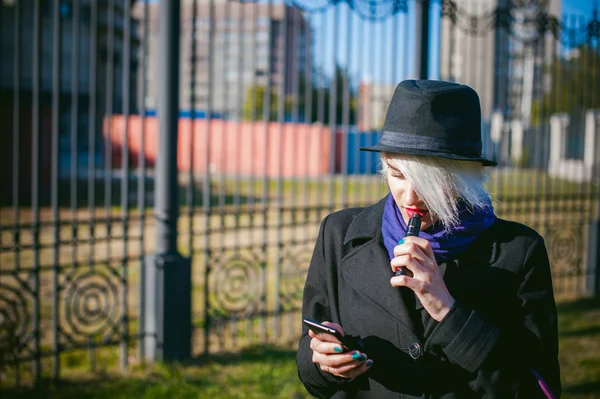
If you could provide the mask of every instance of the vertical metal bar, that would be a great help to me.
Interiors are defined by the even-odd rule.
[[[243,49],[244,51],[243,41],[245,37],[244,31],[246,26],[246,17],[245,13],[246,5],[240,2],[236,8],[237,28],[238,33],[237,40],[237,49],[238,53],[237,64],[237,99],[235,112],[236,116],[234,119],[237,123],[236,136],[235,141],[240,144],[242,135],[242,121],[243,95],[244,87],[243,82],[244,68]],[[243,188],[242,180],[240,174],[241,159],[244,153],[241,149],[241,145],[237,145],[235,155],[233,172],[235,177],[233,187],[236,188],[234,198],[235,228],[236,233],[239,233],[240,212],[241,200],[240,195]]]
[[[279,136],[279,144],[276,189],[277,204],[276,227],[277,231],[275,259],[276,271],[274,278],[274,310],[276,317],[274,328],[274,337],[280,337],[280,313],[281,309],[280,304],[280,282],[282,251],[283,244],[282,219],[282,213],[284,205],[282,172],[283,164],[283,148],[285,136],[284,130],[286,83],[287,74],[286,57],[286,51],[288,27],[288,10],[288,1],[284,0],[283,5],[283,20],[279,26],[280,32],[279,33],[283,35],[280,42],[275,50],[279,52],[279,59],[278,66],[282,69],[279,73],[278,96],[277,112]]]
[[[97,2],[92,2],[91,6],[90,25],[90,77],[89,86],[90,96],[88,110],[89,115],[88,124],[88,145],[89,149],[88,168],[88,210],[90,221],[90,245],[89,262],[90,268],[94,263],[94,247],[95,207],[95,189],[96,183],[95,168],[96,146],[97,108],[97,64],[98,42],[98,9]]]
[[[373,68],[373,80],[374,84],[373,88],[377,88],[376,84],[377,80],[382,81],[381,88],[378,93],[374,90],[377,97],[375,104],[380,106],[382,98],[385,92],[384,89],[386,87],[384,73],[385,75],[385,65],[389,63],[388,59],[383,58],[387,55],[386,50],[385,36],[383,30],[383,22],[379,22],[377,25],[373,26],[373,31],[375,39],[373,43],[379,43],[379,55],[374,57]],[[379,155],[373,152],[369,152],[369,161],[365,166],[365,177],[369,182],[369,189],[370,197],[367,202],[371,203],[376,202],[379,198],[379,189],[380,179],[373,179],[370,172],[371,166],[376,160]],[[369,130],[365,137],[367,141],[366,145],[370,145],[371,135],[379,126],[372,126]],[[379,68],[380,78],[376,79],[378,70]]]
[[[239,2],[236,7],[233,20],[236,20],[237,38],[237,89],[235,105],[235,120],[237,124],[235,142],[238,143],[235,147],[234,163],[233,170],[234,204],[233,211],[235,219],[234,232],[234,243],[241,243],[240,219],[241,221],[241,193],[246,191],[245,185],[247,177],[243,177],[241,171],[241,158],[249,153],[242,151],[241,145],[242,141],[243,118],[244,84],[244,47],[243,43],[246,37],[245,32],[247,28],[246,4]],[[252,341],[253,333],[252,317],[248,317],[246,321],[245,335],[246,345]]]
[[[589,103],[591,108],[595,108],[598,103],[597,95],[600,90],[600,69],[598,63],[600,37],[596,36],[596,38],[590,38],[589,43],[589,50],[591,54],[590,58],[591,62],[590,70],[592,71],[591,76],[591,82],[589,86],[591,90],[590,99]],[[588,188],[588,199],[590,211],[590,218],[595,217],[597,221],[600,220],[600,197],[599,193],[600,181],[600,159],[596,159],[595,172],[594,170],[594,166],[592,166],[592,177],[590,180]],[[596,149],[600,148],[600,144],[598,142],[600,139],[600,131],[595,131]],[[597,21],[598,19],[598,3],[594,10],[593,19]],[[596,199],[598,208],[594,216],[594,196]],[[600,273],[600,271],[597,267],[596,274]],[[596,178],[596,182],[594,182],[594,171]],[[600,275],[597,275],[596,282],[600,277]],[[600,243],[598,243],[598,247],[600,247]],[[600,290],[599,286],[596,290]]]
[[[177,170],[178,95],[179,87],[179,77],[177,68],[179,55],[179,0],[161,0],[161,29],[162,47],[166,53],[160,59],[160,76],[167,77],[160,80],[159,125],[160,132],[159,145],[160,150],[156,170],[156,222],[157,229],[156,254],[169,254],[177,252],[178,185]]]
[[[317,153],[320,154],[323,148],[323,139],[325,135],[325,100],[325,64],[326,44],[325,35],[327,24],[327,12],[323,12],[321,15],[320,31],[318,36],[321,43],[319,53],[322,58],[320,67],[317,73],[317,85],[318,89],[317,98],[317,119],[321,128],[319,133]],[[325,194],[324,186],[325,187],[327,173],[319,173],[319,178],[317,181],[316,187],[317,210],[319,219],[323,218],[322,211],[328,207],[324,203],[323,195]]]
[[[337,82],[338,64],[337,60],[338,36],[335,32],[335,30],[339,25],[339,6],[337,3],[334,7],[334,16],[333,29],[334,29],[332,50],[333,70],[333,75],[329,90],[329,113],[330,143],[329,186],[329,212],[333,212],[336,206],[335,203],[335,195],[336,177],[335,170],[336,160],[335,158],[337,142]]]
[[[39,168],[41,117],[41,101],[40,97],[41,85],[41,43],[42,39],[41,34],[41,6],[40,2],[35,2],[33,16],[33,76],[32,121],[31,168],[32,166],[31,187],[32,221],[33,247],[33,260],[32,264],[33,276],[32,292],[35,293],[33,304],[33,323],[34,348],[33,377],[38,388],[40,388],[41,376],[41,363],[40,359],[41,353],[40,328],[40,279],[39,226],[40,209],[39,204]]]
[[[354,43],[352,24],[352,11],[348,6],[346,17],[346,66],[346,71],[343,76],[342,89],[343,100],[342,101],[342,115],[341,144],[341,177],[340,181],[341,187],[341,204],[342,208],[348,208],[348,203],[347,197],[348,193],[347,181],[348,169],[348,137],[350,133],[349,125],[350,115],[350,90],[349,77],[352,58],[352,46]]]
[[[541,169],[542,161],[541,157],[542,153],[541,149],[544,148],[543,142],[544,108],[545,98],[544,81],[546,70],[546,63],[547,61],[545,56],[547,40],[546,34],[542,36],[541,46],[538,47],[538,56],[541,61],[539,71],[537,71],[537,76],[534,75],[534,91],[536,86],[540,88],[539,97],[532,96],[539,103],[537,119],[537,125],[533,124],[532,115],[530,115],[526,125],[530,127],[534,132],[534,139],[532,159],[532,164],[530,165],[534,181],[532,187],[533,214],[538,218],[541,213],[541,204],[543,196],[542,189],[543,177],[541,174]],[[533,220],[534,225],[540,220]],[[541,229],[541,224],[535,228]],[[522,148],[526,148],[525,142]],[[524,134],[524,141],[526,136]]]
[[[371,78],[375,76],[375,66],[372,60],[375,60],[377,56],[376,46],[371,44],[376,42],[375,27],[375,23],[372,21],[365,25],[365,30],[368,31],[368,35],[369,39],[365,41],[365,47],[369,47],[369,57],[364,61],[366,62],[365,69]],[[361,195],[362,205],[368,204],[371,200],[370,196],[369,177],[366,173],[361,172],[359,169],[361,183],[361,187],[363,195]],[[367,120],[367,131],[364,136],[369,134],[374,128],[370,119],[372,107],[373,91],[374,84],[370,81],[369,96],[367,100],[369,111],[369,117]],[[373,155],[369,152],[366,156],[366,165],[368,165],[369,161],[373,159]],[[365,33],[365,38],[368,36]]]
[[[304,80],[305,84],[304,101],[304,119],[307,126],[307,133],[305,136],[305,148],[309,151],[311,140],[315,139],[314,129],[312,129],[313,115],[312,109],[313,105],[313,94],[314,90],[313,83],[313,68],[312,50],[312,20],[308,19],[303,27],[306,32],[306,44],[305,69]],[[309,178],[313,179],[307,165],[307,172],[303,180],[303,187],[305,211],[303,217],[305,228],[303,239],[309,240],[310,213],[310,209],[313,205],[310,200]],[[316,140],[320,140],[320,136],[316,136]]]
[[[146,318],[147,327],[157,330],[157,335],[147,341],[152,352],[148,355],[154,360],[179,361],[189,358],[191,354],[191,268],[189,259],[185,259],[179,254],[177,246],[177,221],[179,212],[178,195],[178,155],[179,71],[180,25],[181,17],[179,0],[162,0],[160,4],[160,42],[161,56],[159,60],[159,76],[167,77],[159,81],[159,100],[158,107],[159,123],[158,156],[156,170],[155,211],[156,229],[156,247],[153,261],[149,264],[154,283],[148,286],[148,306],[152,306],[152,319]]]
[[[106,93],[105,110],[103,117],[104,132],[105,180],[105,198],[104,200],[107,236],[106,245],[106,259],[111,260],[112,232],[112,213],[111,209],[112,199],[112,159],[113,147],[112,143],[113,135],[112,129],[113,115],[114,83],[115,83],[114,74],[115,30],[115,17],[116,9],[115,0],[109,0],[107,5],[108,9],[108,29],[106,51],[107,51],[106,62],[106,76],[105,89]]]
[[[139,303],[140,307],[138,328],[139,330],[138,359],[145,359],[145,347],[144,343],[145,335],[145,317],[146,305],[144,294],[146,292],[145,269],[143,265],[145,253],[145,249],[144,245],[145,241],[146,211],[146,164],[145,160],[146,154],[145,142],[146,128],[146,105],[147,83],[147,77],[149,42],[149,0],[144,0],[143,7],[143,34],[141,54],[141,71],[142,75],[141,80],[141,104],[140,113],[141,117],[140,140],[140,150],[138,160],[138,205],[140,232],[139,248],[140,256],[140,279],[141,283],[140,290]]]
[[[298,131],[299,123],[299,90],[298,79],[300,72],[300,51],[299,44],[301,32],[301,21],[303,18],[300,9],[293,5],[291,9],[292,14],[290,43],[291,49],[291,61],[285,61],[291,63],[292,76],[290,77],[291,81],[291,121],[292,131],[289,138],[292,142],[291,161],[291,168],[288,180],[290,189],[289,198],[289,210],[291,218],[291,223],[293,227],[290,232],[289,246],[295,249],[297,241],[295,225],[297,225],[299,210],[296,202],[299,170],[298,167],[298,151],[299,147],[298,143],[299,137]],[[286,330],[290,333],[293,326],[290,325]],[[304,130],[300,135],[304,134]]]
[[[581,103],[581,116],[582,149],[582,160],[585,160],[585,149],[586,145],[585,141],[586,115],[588,109],[592,109],[593,105],[590,101],[590,96],[588,93],[591,84],[582,84]],[[592,52],[592,38],[589,34],[581,52],[582,56],[581,68],[583,68],[583,82],[593,83],[593,76],[589,76],[593,73],[590,60],[596,55]],[[580,216],[579,220],[591,220],[591,213],[589,218],[586,217],[586,208],[587,186],[590,186],[593,178],[593,174],[589,174],[591,175],[590,181],[586,184],[584,178],[579,188],[578,198],[579,202],[578,207],[580,212]],[[585,19],[580,20],[582,26],[587,26]],[[585,170],[581,173],[585,175]]]
[[[128,342],[129,338],[128,319],[128,247],[129,221],[129,125],[131,81],[131,1],[126,1],[124,5],[124,31],[122,79],[123,103],[123,114],[125,122],[124,129],[124,137],[122,155],[121,208],[121,216],[123,228],[123,251],[121,271],[121,305],[122,309],[121,324],[120,363],[121,370],[126,370],[128,362]]]
[[[255,224],[255,175],[258,171],[255,167],[255,146],[257,115],[256,105],[257,101],[256,98],[247,102],[249,109],[242,107],[242,114],[240,118],[240,124],[245,120],[249,120],[251,124],[250,131],[250,141],[248,151],[248,155],[250,162],[248,181],[248,194],[247,205],[249,221],[248,224],[250,230],[254,228]],[[249,17],[245,16],[244,33],[244,38],[250,38],[250,53],[244,53],[244,63],[249,62],[249,69],[252,75],[249,83],[246,87],[252,90],[257,86],[254,82],[256,66],[256,23],[257,5],[252,3],[249,7],[251,12]],[[247,323],[248,336],[254,338],[256,325],[255,320],[248,320]],[[264,313],[264,288],[261,294],[261,305],[258,309],[259,313]],[[265,336],[260,330],[261,328],[260,323],[266,318],[259,314],[258,321],[259,335]],[[254,245],[252,237],[249,245]],[[245,59],[247,54],[249,54],[250,60]],[[245,47],[240,44],[240,51]],[[266,287],[265,279],[262,286]],[[245,87],[242,82],[242,89]],[[261,273],[263,278],[265,273]],[[245,100],[242,97],[241,102]],[[243,83],[243,78],[240,78]]]
[[[61,75],[61,44],[62,34],[60,12],[60,0],[55,0],[53,7],[53,47],[52,104],[52,158],[51,171],[52,175],[51,182],[51,199],[53,226],[53,256],[52,267],[53,271],[52,278],[53,283],[52,318],[53,344],[52,371],[54,379],[58,381],[60,369],[59,354],[59,308],[58,293],[59,285],[58,281],[59,269],[59,235],[58,186],[58,170],[60,115]]]
[[[251,161],[249,175],[249,192],[248,196],[249,214],[249,226],[254,226],[255,206],[254,208],[255,196],[255,176],[256,172],[254,158],[254,146],[256,133],[257,117],[257,110],[256,105],[258,98],[248,104],[250,108],[249,110],[243,109],[244,114],[242,118],[250,121],[252,125],[250,134],[251,138],[248,155]],[[248,31],[250,38],[250,47],[252,51],[249,53],[250,57],[249,64],[251,73],[252,73],[249,87],[253,88],[258,86],[254,83],[256,72],[256,61],[257,45],[256,38],[257,12],[258,6],[253,4],[250,8],[251,12],[249,20],[250,24]]]
[[[207,132],[205,152],[205,174],[203,184],[203,206],[204,210],[205,254],[204,299],[204,354],[208,356],[210,347],[210,334],[211,320],[209,296],[210,292],[209,277],[212,266],[211,261],[210,221],[211,217],[211,172],[210,168],[211,164],[210,160],[212,136],[212,106],[214,85],[214,59],[212,56],[208,58],[208,96],[206,117],[207,121]],[[215,0],[209,0],[209,38],[208,42],[209,50],[209,55],[214,54],[215,46],[214,40],[215,32]]]
[[[291,149],[291,165],[289,177],[290,195],[289,209],[291,220],[290,238],[288,240],[288,246],[293,249],[294,253],[298,253],[300,248],[298,245],[297,228],[300,214],[300,207],[297,200],[299,177],[301,172],[298,166],[298,156],[299,142],[303,135],[308,133],[306,129],[309,125],[304,121],[302,125],[301,135],[298,134],[298,127],[300,126],[299,115],[299,107],[300,103],[299,94],[299,79],[301,71],[301,61],[300,57],[304,49],[301,45],[304,17],[302,11],[296,6],[292,4],[291,13],[292,20],[291,27],[291,56],[292,70],[291,82],[292,86],[291,91],[291,96],[292,100],[291,109],[292,114],[291,119],[293,129],[289,138],[292,142]],[[286,328],[287,334],[284,339],[292,339],[294,332],[294,316],[292,312],[288,312],[286,320]],[[277,296],[282,297],[279,291]],[[289,249],[287,253],[292,253]]]
[[[78,156],[79,152],[78,145],[79,117],[79,38],[80,31],[79,26],[80,9],[79,4],[79,0],[73,0],[72,27],[72,49],[73,53],[71,61],[71,132],[70,142],[71,150],[71,167],[70,174],[71,174],[70,185],[71,221],[72,251],[72,260],[74,265],[78,264],[77,259],[78,248],[77,243],[78,230],[77,215],[78,165]]]
[[[20,214],[20,197],[19,193],[20,187],[19,183],[20,173],[20,138],[21,100],[20,96],[21,88],[21,25],[21,2],[15,2],[14,9],[15,14],[14,25],[14,41],[13,78],[13,144],[12,150],[13,160],[13,172],[12,191],[13,213],[13,231],[14,253],[14,269],[17,273],[20,268],[20,230],[19,226]],[[17,364],[15,371],[19,368]]]
[[[96,202],[96,129],[98,125],[97,117],[98,117],[96,106],[97,102],[96,90],[97,86],[98,38],[98,3],[93,1],[91,5],[90,16],[90,84],[89,88],[90,92],[89,108],[88,141],[89,150],[88,167],[88,210],[90,221],[90,236],[89,240],[90,246],[90,251],[88,257],[88,265],[92,271],[96,262],[95,255],[95,250]],[[95,370],[96,364],[93,345],[91,343],[88,348],[88,356],[90,364],[90,369]]]
[[[261,252],[263,256],[261,268],[263,272],[263,283],[265,287],[268,280],[267,276],[268,272],[267,266],[268,252],[268,221],[270,182],[269,171],[270,150],[271,102],[272,80],[272,53],[273,49],[270,43],[268,45],[267,78],[266,88],[263,94],[263,118],[265,131],[265,135],[263,151],[265,155],[263,164],[264,170],[262,185],[262,192],[261,207],[263,222],[261,227],[263,232]],[[268,0],[267,15],[269,22],[269,28],[268,33],[271,38],[274,22],[273,17],[273,0]],[[262,321],[260,328],[260,339],[264,342],[268,340],[267,325],[267,316]],[[265,294],[265,309],[268,310],[266,302],[267,297]],[[264,18],[261,11],[258,18]]]
[[[415,26],[415,36],[416,40],[415,47],[415,72],[420,79],[428,79],[429,39],[429,20],[430,0],[421,0],[415,2],[415,11],[416,15]]]
[[[97,118],[97,69],[98,47],[98,6],[97,2],[91,2],[90,31],[90,77],[89,86],[90,94],[89,105],[88,144],[89,148],[88,169],[88,207],[90,232],[89,233],[89,240],[90,246],[88,258],[88,265],[92,271],[95,264],[95,222],[96,218],[95,213],[96,177],[95,161],[96,153],[96,129],[98,125]],[[90,364],[90,369],[95,369],[95,359],[93,345],[88,346],[88,356]]]
[[[192,14],[191,18],[192,24],[190,35],[191,60],[190,67],[190,132],[189,153],[188,151],[189,160],[188,185],[186,198],[188,222],[188,252],[190,257],[193,257],[194,219],[195,184],[194,177],[194,154],[196,126],[195,120],[196,106],[196,76],[197,38],[197,0],[193,0],[191,4],[192,10]]]

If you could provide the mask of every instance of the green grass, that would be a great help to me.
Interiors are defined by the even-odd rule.
[[[2,399],[43,397],[47,398],[179,398],[310,398],[297,378],[295,362],[295,352],[291,348],[263,347],[250,348],[239,354],[213,357],[207,360],[198,359],[185,364],[170,365],[156,364],[151,366],[133,365],[126,374],[113,371],[114,366],[95,373],[87,371],[87,361],[73,354],[62,362],[64,380],[56,384],[44,379],[39,391],[4,387]],[[600,297],[559,303],[560,358],[563,387],[563,399],[600,399]],[[111,355],[107,347],[101,357],[105,368],[110,360],[118,363],[116,347]]]
[[[559,317],[560,360],[563,389],[563,398],[583,399],[600,398],[600,297],[584,299],[574,302],[562,303],[558,305]]]

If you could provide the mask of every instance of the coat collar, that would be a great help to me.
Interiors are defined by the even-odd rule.
[[[344,245],[356,239],[373,238],[379,234],[381,234],[382,218],[383,212],[387,198],[386,196],[375,204],[367,207],[354,218],[347,230],[344,240]]]
[[[344,238],[344,245],[356,240],[365,241],[371,241],[361,249],[351,254],[345,259],[343,268],[345,277],[357,290],[387,311],[397,320],[413,331],[417,330],[418,323],[412,320],[409,312],[410,308],[423,309],[422,305],[418,299],[406,290],[400,290],[391,286],[389,280],[392,276],[388,254],[384,246],[381,230],[383,212],[387,196],[375,204],[365,208],[356,216],[349,226]],[[499,245],[496,241],[494,232],[498,227],[498,220],[493,225],[480,235],[467,250],[456,259],[440,264],[442,275],[452,279],[456,289],[467,289],[470,281],[469,276],[473,269],[493,264],[498,259]],[[465,278],[457,279],[458,274]],[[415,304],[410,306],[411,301]]]

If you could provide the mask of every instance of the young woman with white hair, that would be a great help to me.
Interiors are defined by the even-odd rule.
[[[338,331],[339,336],[315,332],[304,327],[297,354],[298,376],[312,395],[324,398],[546,398],[560,396],[556,310],[547,252],[541,235],[524,225],[496,218],[490,197],[484,187],[484,167],[496,164],[481,157],[481,113],[478,95],[470,87],[447,82],[410,80],[399,83],[390,104],[379,144],[365,150],[381,152],[382,174],[390,187],[390,194],[371,207],[346,209],[329,215],[322,222],[304,289],[303,316]],[[418,236],[406,236],[409,220],[415,214],[422,216]],[[406,270],[405,275],[395,275],[396,270]]]

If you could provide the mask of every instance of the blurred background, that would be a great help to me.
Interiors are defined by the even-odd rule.
[[[470,85],[481,95],[484,156],[500,165],[489,170],[488,185],[498,216],[530,225],[544,236],[549,253],[559,311],[563,398],[600,398],[600,23],[595,0],[161,0],[0,0],[0,392],[3,397],[221,397],[226,398],[309,397],[296,376],[295,351],[301,328],[300,315],[303,285],[321,219],[333,210],[371,204],[386,195],[388,189],[378,174],[378,154],[357,152],[359,147],[376,143],[395,84],[407,78],[443,79]]]

